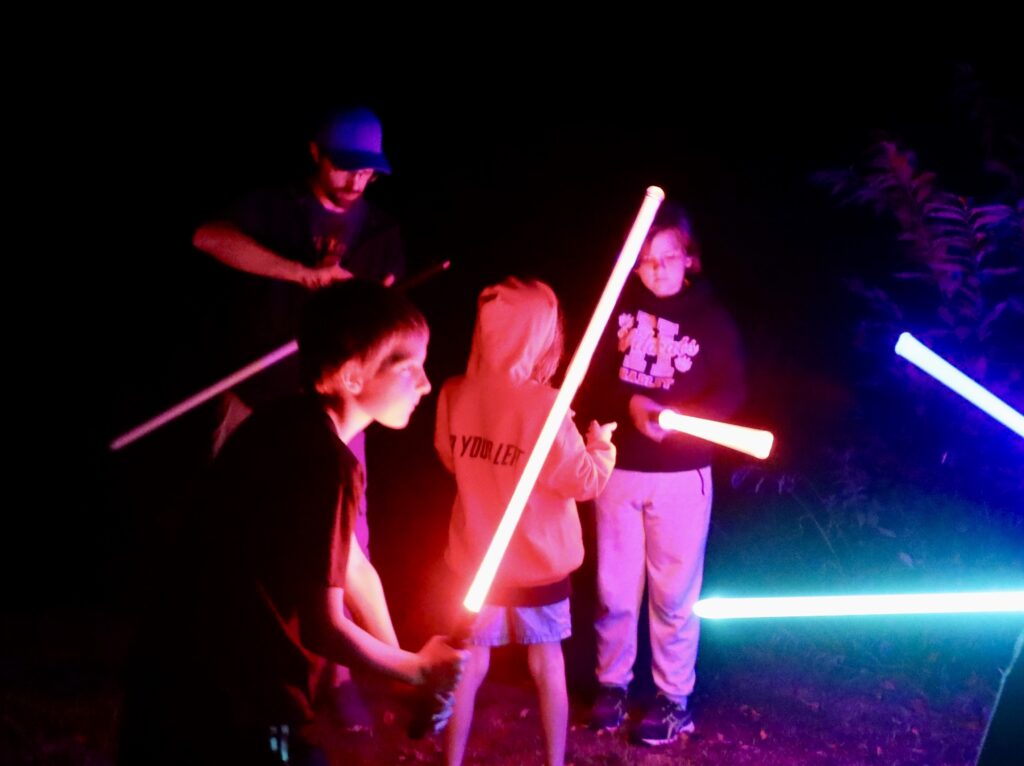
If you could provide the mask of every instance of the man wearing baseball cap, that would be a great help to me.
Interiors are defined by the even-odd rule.
[[[193,245],[240,273],[233,275],[222,304],[217,307],[231,359],[217,360],[224,370],[251,361],[295,339],[299,315],[312,291],[355,276],[389,285],[404,275],[405,259],[398,227],[394,220],[364,199],[364,192],[378,174],[390,174],[391,166],[383,151],[381,123],[376,114],[366,106],[351,106],[333,112],[318,124],[308,145],[313,169],[307,177],[292,185],[259,189],[243,197],[220,218],[200,225],[193,235]],[[257,406],[296,392],[299,386],[298,365],[291,356],[221,396],[219,418],[212,440],[212,454],[217,454],[229,436]],[[345,723],[361,727],[369,722],[356,692],[340,665],[334,680],[337,712]],[[369,532],[364,496],[358,508],[355,535],[367,555]],[[361,434],[348,446],[365,468],[365,441]]]
[[[246,196],[222,219],[202,224],[195,232],[192,244],[234,269],[313,289],[354,275],[390,283],[404,270],[404,259],[395,224],[362,198],[367,187],[377,174],[392,172],[382,148],[382,129],[378,117],[366,107],[351,107],[333,113],[320,124],[309,147],[315,170],[305,182],[289,189],[263,189]]]
[[[309,145],[313,171],[298,183],[255,190],[242,198],[218,219],[201,224],[193,235],[194,246],[244,275],[230,277],[227,294],[218,309],[230,359],[218,359],[218,364],[226,369],[251,361],[294,339],[298,315],[311,290],[355,276],[389,285],[404,274],[405,260],[399,229],[394,220],[364,199],[364,192],[377,174],[390,173],[391,167],[383,151],[381,123],[372,110],[358,105],[333,112],[316,127]],[[247,416],[252,407],[296,390],[298,374],[293,360],[286,360],[244,383],[222,400],[223,416],[214,437],[213,450],[216,454],[229,434]]]

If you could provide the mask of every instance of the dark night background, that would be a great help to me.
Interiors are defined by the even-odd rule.
[[[558,55],[539,61],[526,42],[506,57],[428,53],[420,47],[389,75],[378,65],[384,42],[363,57],[212,55],[182,44],[147,53],[141,43],[81,78],[81,112],[95,150],[86,165],[95,183],[83,186],[89,238],[73,291],[74,393],[57,382],[74,422],[62,445],[63,469],[32,486],[31,503],[47,512],[24,515],[25,535],[13,535],[6,611],[22,615],[66,608],[132,620],[175,525],[179,501],[200,469],[213,412],[203,408],[113,456],[105,451],[107,441],[250,360],[228,357],[217,319],[233,275],[189,246],[192,229],[249,187],[303,175],[309,126],[320,112],[341,102],[366,102],[383,118],[385,150],[395,170],[368,193],[402,223],[410,273],[447,258],[453,268],[412,293],[433,328],[427,369],[435,388],[464,366],[478,289],[511,273],[535,275],[551,283],[563,303],[572,349],[648,185],[657,184],[691,211],[703,249],[706,276],[736,317],[747,351],[749,398],[736,421],[773,430],[778,441],[772,470],[811,472],[824,466],[829,448],[845,443],[842,430],[876,394],[854,385],[892,362],[891,348],[855,348],[856,327],[867,311],[843,284],[847,278],[876,279],[898,267],[895,225],[867,209],[842,207],[810,174],[854,163],[880,130],[901,137],[948,188],[984,197],[992,183],[981,171],[981,141],[955,91],[965,64],[1019,123],[1024,92],[1018,50],[996,44],[966,52],[872,44],[869,39],[848,47],[717,49],[711,54]],[[434,394],[423,402],[406,432],[369,434],[373,543],[401,636],[417,642],[437,615],[422,615],[416,592],[442,549],[451,490],[431,452]],[[1013,448],[1013,436],[992,421],[978,443],[962,444],[954,431],[969,405],[950,397],[948,422],[929,426],[917,447],[937,460],[950,443],[960,448],[959,472]],[[746,461],[724,454],[716,470],[716,514],[730,508],[729,475]],[[977,487],[971,500],[1020,515],[1021,497]],[[900,421],[906,413],[894,409],[878,421]],[[878,406],[892,406],[883,391]]]

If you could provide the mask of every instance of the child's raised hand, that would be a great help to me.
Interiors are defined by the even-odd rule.
[[[604,424],[599,424],[596,420],[592,420],[588,428],[586,436],[586,446],[590,448],[597,445],[606,445],[611,443],[612,439],[612,434],[617,427],[617,422],[611,422]]]

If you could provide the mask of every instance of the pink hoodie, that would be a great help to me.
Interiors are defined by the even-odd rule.
[[[551,386],[536,381],[550,376],[553,359],[547,352],[558,333],[557,300],[550,288],[542,283],[511,279],[481,292],[476,329],[466,375],[448,379],[440,391],[434,444],[443,463],[455,475],[457,491],[451,519],[446,560],[457,573],[472,577],[484,555],[557,393]],[[570,417],[565,418],[498,572],[496,587],[532,587],[560,581],[583,562],[582,530],[574,500],[592,499],[604,488],[615,462],[615,447],[608,442],[586,444]]]

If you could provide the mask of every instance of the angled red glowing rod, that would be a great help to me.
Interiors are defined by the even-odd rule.
[[[295,353],[298,348],[297,341],[292,340],[217,382],[191,396],[162,413],[144,422],[113,440],[108,447],[112,451],[117,451],[129,445],[213,398]],[[433,265],[395,285],[395,289],[406,291],[416,286],[449,268],[451,262],[446,260]]]
[[[586,373],[597,345],[626,281],[634,267],[641,248],[665,195],[660,187],[652,186],[647,189],[642,204],[580,342],[567,368],[564,379],[525,465],[490,544],[471,583],[463,604],[466,609],[450,637],[455,645],[462,642],[471,625],[473,617],[480,611],[545,461]],[[443,728],[448,719],[441,712],[449,701],[442,696],[421,700],[421,708],[416,710],[408,734],[415,739],[429,731]]]
[[[526,504],[563,421],[588,369],[597,344],[637,258],[657,211],[664,199],[664,192],[658,187],[652,186],[647,189],[640,209],[588,325],[568,367],[561,387],[543,425],[489,547],[471,584],[463,604],[469,612],[479,612]]]
[[[770,432],[681,414],[672,410],[665,409],[658,414],[658,423],[662,428],[687,434],[763,459],[769,457],[774,441],[774,435]]]

